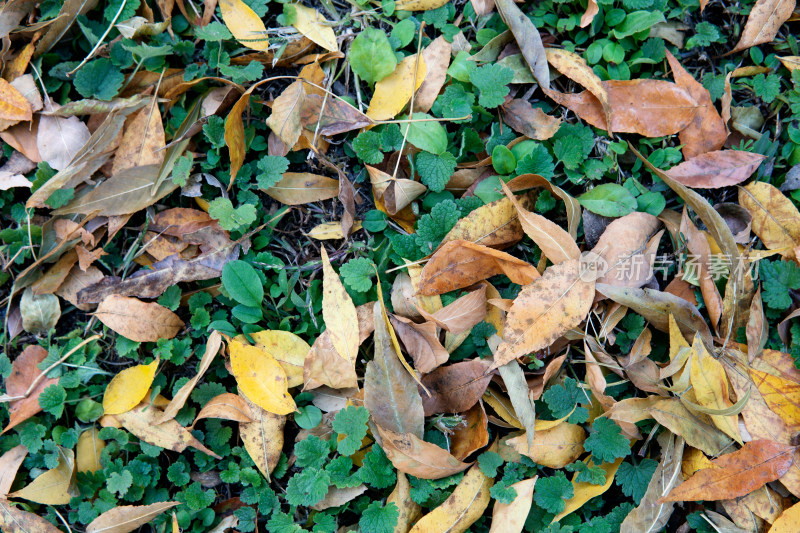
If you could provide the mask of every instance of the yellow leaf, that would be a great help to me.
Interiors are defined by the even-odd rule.
[[[793,533],[797,531],[797,526],[800,521],[800,502],[787,509],[777,518],[770,529],[770,533]]]
[[[288,384],[286,374],[279,362],[266,352],[256,347],[245,345],[236,340],[232,340],[229,344],[232,372],[241,390],[247,398],[260,407],[268,412],[280,415],[285,415],[293,412],[297,409],[295,403],[288,391]]]
[[[392,119],[401,112],[409,101],[414,91],[419,88],[425,78],[427,68],[423,57],[415,54],[403,59],[389,76],[376,83],[374,94],[366,114],[370,118],[374,120],[387,120]],[[416,78],[412,89],[412,82],[416,70]]]
[[[584,452],[583,444],[587,435],[581,426],[568,423],[562,423],[550,429],[535,431],[532,446],[528,448],[527,438],[525,434],[509,439],[506,443],[519,453],[529,457],[541,465],[552,468],[562,468],[574,461]]]
[[[252,402],[244,396],[244,401],[249,405],[252,422],[239,422],[240,435],[246,450],[266,479],[270,480],[270,474],[276,467],[280,458],[284,442],[283,428],[287,417],[267,412]]]
[[[387,503],[395,503],[399,511],[399,515],[398,522],[393,533],[407,533],[413,524],[421,514],[421,507],[410,497],[410,490],[411,486],[406,475],[401,472],[397,472],[397,485],[387,499]]]
[[[553,522],[558,522],[564,517],[577,510],[591,499],[600,495],[607,491],[613,482],[617,470],[622,462],[622,458],[618,458],[614,463],[605,463],[599,466],[605,471],[606,480],[603,485],[594,485],[587,482],[575,482],[579,472],[573,473],[573,497],[565,501],[565,507],[563,511],[554,517]],[[591,468],[595,466],[590,460],[588,466]]]
[[[329,51],[334,52],[339,50],[334,31],[330,24],[317,10],[298,4],[293,5],[296,12],[296,20],[293,25],[297,30],[310,40]]]
[[[425,11],[439,8],[448,3],[449,0],[398,0],[396,3],[396,10],[413,11]]]
[[[410,533],[444,532],[451,533],[462,533],[468,530],[471,525],[481,517],[490,500],[490,489],[494,481],[482,473],[478,465],[473,465],[450,496],[438,507],[420,519],[410,531]]]
[[[79,438],[76,449],[77,456],[76,459],[77,471],[82,472],[86,471],[95,472],[103,468],[100,463],[100,455],[105,447],[105,442],[98,437],[98,430],[95,428],[91,428],[82,432]]]
[[[755,182],[739,189],[739,203],[749,211],[752,216],[752,230],[769,250],[784,249],[781,253],[784,257],[795,257],[794,249],[800,241],[800,213],[791,201],[779,190],[766,182]]]
[[[800,56],[783,56],[778,58],[781,62],[788,70],[792,71],[800,69]]]
[[[20,498],[46,505],[64,505],[69,503],[72,497],[79,495],[73,485],[75,469],[74,452],[69,449],[58,446],[59,462],[57,467],[47,471],[35,478],[31,483],[19,490],[10,494],[9,497]]]
[[[333,269],[326,251],[322,246],[321,253],[323,265],[323,302],[322,311],[325,324],[335,350],[343,357],[355,364],[359,346],[359,337],[358,318],[355,305],[343,286],[339,277]]]
[[[235,38],[243,45],[249,48],[260,51],[267,51],[269,45],[264,24],[257,14],[246,4],[241,0],[219,0],[219,5],[222,15],[223,21]]]
[[[307,233],[307,236],[317,240],[336,240],[344,238],[340,222],[328,222],[317,225],[313,229]],[[359,230],[363,227],[361,221],[355,221],[352,230],[354,232]]]
[[[510,487],[516,491],[517,495],[512,502],[508,504],[504,504],[497,501],[494,506],[490,533],[518,533],[522,532],[523,528],[532,504],[533,492],[537,477],[528,479],[517,482]]]
[[[711,409],[720,410],[733,406],[729,398],[728,383],[726,374],[723,365],[708,353],[699,336],[696,336],[692,349],[694,357],[691,367],[691,383],[698,404]],[[714,425],[736,441],[742,443],[739,431],[737,415],[710,415]]]
[[[255,342],[255,346],[277,361],[286,373],[289,388],[298,386],[303,384],[303,371],[304,361],[311,348],[305,341],[293,333],[279,330],[265,330],[249,334]],[[244,337],[240,336],[235,339],[244,343]]]
[[[105,391],[103,399],[103,406],[105,414],[115,415],[124,413],[136,407],[145,397],[152,383],[155,376],[159,360],[157,359],[147,365],[137,365],[126,369],[117,374],[111,381]]]
[[[781,418],[781,419],[791,430],[796,431],[800,426],[800,384],[751,368],[749,372],[752,379],[770,410]]]
[[[86,533],[123,533],[137,530],[139,527],[146,524],[165,511],[180,504],[175,501],[167,501],[141,506],[119,506],[102,513],[89,524],[86,529]]]

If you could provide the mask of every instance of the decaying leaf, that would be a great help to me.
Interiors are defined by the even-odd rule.
[[[252,422],[246,421],[239,421],[239,429],[245,448],[261,473],[269,480],[271,472],[277,465],[281,455],[284,441],[284,428],[286,417],[266,411],[244,396],[242,399],[246,402]]]
[[[538,464],[552,468],[561,468],[575,461],[584,451],[583,444],[586,438],[586,433],[580,425],[565,423],[561,423],[548,429],[536,429],[533,440],[529,448],[527,438],[524,434],[507,440],[507,444],[519,453],[528,456]]]
[[[11,374],[5,381],[6,396],[12,399],[9,405],[9,424],[3,429],[3,433],[43,410],[37,399],[44,389],[51,385],[58,383],[58,378],[42,377],[38,366],[48,355],[47,350],[37,345],[28,345],[13,361]],[[27,392],[36,383],[29,393]]]
[[[521,533],[531,507],[532,503],[534,488],[537,478],[537,477],[526,479],[513,484],[510,487],[514,489],[517,495],[512,502],[507,504],[496,501],[493,510],[490,533]]]
[[[154,302],[146,303],[135,298],[116,295],[109,295],[98,306],[95,315],[100,321],[114,331],[133,341],[142,342],[155,342],[162,338],[171,339],[185,326],[182,320],[168,309]]]
[[[795,0],[758,0],[751,10],[739,41],[729,54],[757,45],[770,42],[775,38],[782,25],[791,15],[796,5]]]
[[[462,471],[469,467],[469,463],[464,463],[458,460],[442,448],[434,444],[424,441],[415,435],[408,433],[400,434],[376,425],[379,441],[387,456],[398,471],[424,479],[438,479],[449,476]]]
[[[4,531],[11,533],[30,533],[34,532],[41,533],[60,533],[61,531],[45,519],[36,514],[25,511],[13,505],[9,501],[4,498],[0,498],[0,525]]]
[[[495,0],[495,4],[501,17],[510,29],[522,52],[524,58],[539,85],[544,89],[550,89],[550,75],[545,51],[540,34],[537,29],[531,21],[512,0]]]
[[[603,109],[606,124],[613,124],[611,101],[607,89],[603,85],[601,80],[588,65],[582,57],[575,53],[564,49],[548,48],[546,52],[548,62],[557,70],[569,78],[587,89],[600,103]]]
[[[578,259],[573,259],[547,268],[542,276],[523,288],[515,300],[508,314],[503,340],[496,352],[492,368],[496,368],[517,357],[548,347],[567,331],[581,323],[589,312],[594,294],[595,282],[581,279]]]
[[[484,475],[479,466],[475,465],[467,473],[453,492],[444,503],[420,519],[409,532],[412,533],[424,533],[430,531],[445,531],[453,533],[462,533],[468,530],[471,525],[480,518],[490,501],[490,489],[494,483],[493,479]]]
[[[736,185],[748,179],[764,160],[765,156],[755,153],[736,150],[719,150],[700,154],[670,169],[667,174],[676,181],[688,187],[699,188],[716,188]]]
[[[774,186],[765,182],[754,182],[739,189],[739,203],[749,211],[752,216],[752,230],[761,240],[768,249],[777,251],[782,255],[789,258],[794,257],[794,249],[800,242],[800,212],[789,199]]]
[[[504,120],[514,130],[532,139],[541,140],[550,139],[558,130],[561,124],[561,120],[545,113],[539,108],[534,108],[530,102],[519,99],[513,99],[503,104],[502,108],[504,112]]]
[[[422,396],[422,406],[423,404],[426,417],[436,413],[458,413],[467,411],[479,401],[492,376],[486,373],[489,364],[479,359],[473,359],[438,368],[422,377],[422,382],[431,394]]]
[[[120,506],[109,510],[101,514],[86,526],[87,533],[127,533],[133,531],[146,524],[161,513],[180,504],[180,502],[174,501],[166,501],[143,506]]]

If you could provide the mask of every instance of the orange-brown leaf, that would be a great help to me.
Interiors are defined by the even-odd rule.
[[[670,169],[666,173],[676,181],[688,187],[697,188],[716,188],[736,185],[748,179],[764,160],[765,156],[760,154],[737,150],[719,150],[700,154]]]

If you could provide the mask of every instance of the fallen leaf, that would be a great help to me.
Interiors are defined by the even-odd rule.
[[[638,506],[629,513],[622,523],[620,533],[650,533],[662,530],[671,517],[675,504],[671,502],[658,503],[660,499],[667,495],[678,482],[682,481],[681,467],[684,448],[684,440],[670,433],[662,442],[666,441],[665,445],[662,445],[662,457],[656,469]]]
[[[519,46],[523,56],[539,85],[544,89],[550,89],[550,75],[545,51],[540,34],[533,23],[512,0],[495,0],[496,7],[501,18],[508,26]]]
[[[451,58],[452,47],[442,34],[432,41],[422,52],[422,57],[426,66],[427,72],[422,83],[417,90],[414,103],[414,112],[428,112],[439,94],[446,80],[447,72]]]
[[[684,159],[688,160],[704,153],[718,150],[722,148],[728,136],[726,125],[717,111],[712,102],[709,91],[689,74],[671,53],[667,50],[666,55],[676,83],[680,87],[687,91],[698,103],[697,112],[692,122],[679,132],[680,143],[684,145],[682,150]]]
[[[270,474],[276,467],[280,459],[284,442],[284,429],[286,417],[266,411],[247,398],[243,397],[249,408],[249,413],[253,422],[239,422],[239,430],[246,450],[258,468],[268,481],[270,479]]]
[[[750,367],[749,375],[772,412],[778,415],[789,430],[794,431],[800,429],[800,384],[785,379]]]
[[[414,366],[419,372],[426,374],[443,364],[449,359],[449,354],[439,340],[437,326],[431,322],[426,322],[418,324],[402,316],[392,315],[390,319],[395,332],[402,343],[406,351],[414,361]],[[395,311],[399,308],[394,305]]]
[[[397,506],[399,513],[397,524],[394,529],[393,533],[407,533],[412,526],[417,520],[421,514],[422,509],[410,496],[411,485],[406,475],[401,472],[397,472],[397,484],[392,492],[387,498],[387,504],[393,503]]]
[[[599,7],[596,0],[588,0],[586,9],[580,20],[579,27],[584,28],[590,25],[593,21],[595,17],[599,12]]]
[[[716,468],[711,468],[700,470],[680,485],[676,487],[665,497],[661,498],[659,502],[697,500],[721,500],[743,496],[782,476],[792,464],[795,447],[766,440],[756,440],[746,443],[742,449],[715,459],[712,463]]]
[[[359,496],[364,493],[367,489],[366,485],[362,484],[357,486],[341,488],[334,486],[330,486],[324,498],[310,507],[317,511],[322,511],[334,507],[339,507],[345,505]]]
[[[206,418],[217,418],[239,422],[249,423],[254,421],[254,415],[251,410],[248,403],[245,399],[238,395],[230,393],[223,393],[214,397],[206,403],[197,415],[192,425],[192,427],[200,420]]]
[[[477,403],[483,394],[492,376],[486,372],[488,363],[480,359],[473,359],[468,361],[458,362],[451,365],[440,367],[422,377],[422,383],[432,394],[421,397],[425,416],[440,413],[459,413],[467,411]]]
[[[496,501],[493,509],[490,533],[520,533],[522,532],[532,504],[534,488],[538,476],[532,478],[523,480],[508,486],[516,491],[516,497],[509,503],[503,503]]]
[[[335,34],[332,25],[315,9],[298,4],[291,4],[294,9],[295,17],[294,21],[292,25],[302,34],[315,43],[329,51],[336,52],[339,50]]]
[[[373,308],[373,313],[377,318],[375,322],[374,347],[374,357],[366,366],[364,377],[364,405],[369,411],[373,421],[381,427],[397,434],[410,434],[422,439],[424,430],[423,402],[414,379],[399,361],[399,355],[392,344],[391,334],[384,320],[380,318],[382,314],[380,304],[376,302]]]
[[[115,415],[127,412],[137,406],[146,396],[154,379],[159,363],[158,358],[146,365],[137,365],[124,369],[112,378],[105,390],[103,398],[103,409],[105,414]]]
[[[158,106],[153,102],[128,118],[120,144],[115,154],[112,170],[112,175],[129,168],[146,165],[162,165],[166,153],[162,150],[166,145],[164,128],[161,115]]]
[[[40,380],[30,393],[25,396],[27,391],[40,376],[43,372],[37,367],[48,355],[47,350],[37,345],[28,345],[13,361],[11,374],[5,381],[5,391],[7,396],[15,399],[10,401],[8,409],[9,419],[8,425],[3,429],[2,434],[43,410],[38,401],[39,396],[45,388],[58,383],[58,378],[45,378]]]
[[[676,181],[688,187],[697,188],[716,188],[736,185],[748,179],[765,159],[764,155],[738,150],[720,150],[703,153],[685,161],[667,171],[668,175]]]
[[[517,132],[531,139],[542,140],[546,140],[552,138],[560,127],[562,120],[547,114],[538,107],[534,108],[531,103],[526,100],[518,99],[512,99],[502,105],[504,122]]]
[[[148,523],[161,513],[180,504],[180,502],[174,501],[167,501],[141,506],[119,506],[109,510],[101,514],[87,525],[86,533],[129,533]]]
[[[465,240],[452,240],[437,250],[423,268],[419,284],[419,293],[426,296],[442,294],[458,289],[468,287],[478,282],[499,274],[504,274],[515,283],[526,285],[538,278],[539,274],[535,267],[507,253]]]
[[[516,360],[512,360],[498,368],[517,418],[525,430],[528,441],[528,447],[532,446],[536,427],[536,419],[534,399],[522,368]],[[500,341],[499,336],[495,335],[487,341],[493,349]]]
[[[392,119],[401,112],[411,98],[412,94],[421,86],[427,73],[427,68],[423,56],[416,54],[406,57],[398,63],[393,72],[375,84],[375,90],[366,113],[371,120],[387,120]]]
[[[795,0],[758,0],[751,10],[739,41],[733,49],[725,55],[731,54],[750,47],[770,42],[775,38],[783,23],[788,20],[795,8],[796,4]]]
[[[611,101],[608,91],[599,78],[580,55],[563,49],[546,48],[547,61],[559,72],[588,90],[600,103],[603,109],[606,124],[613,124]],[[591,8],[589,4],[587,11]],[[598,10],[595,3],[595,10]]]
[[[649,410],[654,419],[672,432],[684,438],[687,444],[701,450],[709,456],[716,456],[729,449],[733,441],[722,432],[711,424],[710,418],[704,415],[691,413],[677,398],[657,400]]]
[[[675,134],[691,124],[699,106],[689,93],[674,83],[661,80],[646,79],[622,80],[612,80],[600,82],[608,94],[612,113],[612,131],[618,133],[637,133],[646,137],[658,137]],[[547,96],[574,112],[591,125],[604,130],[608,130],[603,108],[599,100],[589,91],[573,94],[566,94],[551,90]]]
[[[708,311],[711,324],[715,329],[718,325],[723,311],[723,301],[715,282],[713,271],[713,258],[709,243],[704,233],[700,232],[688,216],[688,210],[684,209],[681,221],[680,229],[686,248],[693,258],[692,273],[700,287],[704,302]]]
[[[446,4],[449,0],[397,0],[396,5],[396,10],[413,11],[424,11],[436,9]]]
[[[154,302],[146,303],[135,298],[116,295],[109,295],[98,305],[95,315],[101,322],[117,333],[131,340],[138,342],[155,342],[162,338],[169,339],[174,338],[185,325],[178,316],[168,309]]]
[[[465,470],[469,465],[458,460],[442,448],[434,444],[424,441],[415,435],[409,433],[399,434],[375,424],[379,443],[395,468],[399,471],[423,479],[438,479],[452,475]]]
[[[208,369],[221,348],[222,344],[221,334],[216,330],[211,332],[206,343],[205,351],[199,363],[196,375],[184,384],[181,387],[170,402],[164,409],[162,417],[155,422],[160,423],[175,417],[180,409],[182,409],[196,385]],[[302,377],[299,382],[302,383]]]
[[[283,174],[283,178],[276,185],[265,190],[266,194],[285,205],[299,205],[334,198],[339,195],[339,184],[338,180],[319,175],[307,173],[296,173],[288,172]]]
[[[455,429],[450,439],[451,446],[450,449],[451,454],[457,459],[463,461],[473,453],[487,445],[489,441],[488,420],[485,410],[481,401],[478,401],[472,408],[463,414],[465,424]]]
[[[586,482],[580,482],[576,481],[578,473],[573,474],[572,482],[574,494],[572,498],[565,500],[565,508],[553,518],[553,522],[558,522],[563,518],[579,509],[591,499],[601,495],[607,491],[611,486],[614,480],[615,475],[622,461],[622,457],[611,463],[604,463],[596,466],[591,460],[587,462],[589,469],[597,466],[604,471],[605,477],[605,484],[597,485]]]
[[[303,80],[298,80],[289,85],[274,101],[272,105],[272,112],[266,123],[288,148],[292,148],[298,141],[302,132],[301,111],[306,93]]]
[[[410,531],[410,533],[442,532],[455,533],[463,533],[482,516],[490,501],[490,489],[494,483],[493,479],[484,475],[479,466],[475,465],[467,473],[449,497],[438,507],[421,518]]]
[[[662,224],[657,218],[649,214],[640,212],[634,212],[613,221],[608,225],[591,251],[601,257],[607,267],[602,269],[602,276],[597,279],[598,283],[611,284],[615,286],[640,287],[648,282],[652,275],[652,263],[656,252],[649,253],[648,244],[652,237],[656,235]]]
[[[784,257],[791,258],[795,255],[794,249],[800,241],[800,213],[789,198],[785,196],[777,188],[766,182],[755,182],[739,188],[739,203],[749,211],[752,216],[752,230],[761,240],[766,248],[776,250]]]
[[[0,497],[0,525],[5,532],[12,533],[61,533],[61,530],[57,528],[45,519],[35,514],[27,512],[19,508],[14,506],[6,499]]]
[[[246,4],[241,0],[218,0],[219,7],[221,12],[223,21],[237,41],[249,48],[260,51],[267,51],[269,47],[266,28],[260,17]]]
[[[542,276],[523,288],[515,300],[507,318],[503,341],[495,354],[492,370],[516,358],[548,347],[570,329],[580,324],[585,318],[591,308],[595,287],[594,281],[581,280],[578,259],[572,259],[547,268]]]
[[[288,384],[286,374],[279,362],[257,347],[246,345],[234,339],[230,341],[229,346],[232,372],[238,385],[245,397],[264,410],[277,415],[285,415],[296,411],[296,405],[288,391]]]
[[[486,302],[486,286],[484,285],[478,289],[471,292],[432,314],[420,308],[420,311],[426,319],[432,321],[447,332],[457,335],[468,331],[475,325],[483,320],[487,315]]]
[[[539,247],[547,258],[555,264],[560,263],[580,257],[580,251],[573,237],[552,221],[525,208],[513,194],[507,185],[502,183],[503,191],[508,199],[513,203],[517,211],[522,229]]]
[[[322,96],[315,94],[306,94],[301,101],[300,117],[302,126],[322,136],[331,136],[372,125],[373,121],[350,104],[340,99],[331,97],[330,95]]]
[[[44,333],[55,327],[61,315],[61,310],[58,298],[51,294],[46,294],[34,295],[32,287],[27,287],[24,292],[20,300],[19,307],[22,319],[22,326],[25,331],[36,334]]]
[[[101,454],[106,445],[104,441],[98,437],[99,431],[95,428],[89,428],[80,433],[76,449],[76,472],[96,472],[102,469],[101,458]]]
[[[11,121],[30,121],[32,118],[32,110],[30,102],[10,83],[4,79],[0,79],[0,119]]]
[[[219,456],[199,442],[188,430],[179,424],[173,419],[157,425],[153,422],[160,417],[162,412],[160,408],[147,402],[142,402],[133,409],[113,416],[123,427],[138,438],[149,444],[178,452],[182,452],[189,446],[219,460]]]
[[[506,197],[477,208],[461,219],[457,223],[444,238],[440,246],[455,240],[464,240],[485,246],[502,249],[516,243],[523,237],[523,233],[516,210],[512,202]]]
[[[723,365],[708,353],[698,336],[696,337],[692,348],[693,356],[691,365],[690,378],[694,393],[698,403],[711,410],[722,411],[734,405],[729,401],[728,382]],[[711,414],[711,419],[716,426],[740,444],[742,440],[739,431],[737,415],[724,416]]]
[[[74,452],[70,449],[59,446],[56,448],[58,456],[58,466],[43,473],[36,477],[32,482],[21,489],[9,494],[13,498],[21,498],[38,503],[48,505],[64,505],[69,503],[72,498],[80,494],[75,486],[75,467]]]
[[[800,503],[798,503],[783,511],[779,517],[774,522],[769,531],[772,533],[791,533],[797,528],[797,524],[800,523]]]
[[[26,447],[22,445],[17,445],[4,453],[0,458],[0,498],[5,498],[12,486],[19,468],[26,457],[27,457],[28,451]]]
[[[519,453],[528,457],[540,465],[552,468],[562,468],[576,460],[584,452],[583,443],[586,438],[586,433],[580,425],[565,423],[561,423],[551,428],[536,430],[530,447],[528,446],[527,435],[524,434],[507,440],[507,444]]]

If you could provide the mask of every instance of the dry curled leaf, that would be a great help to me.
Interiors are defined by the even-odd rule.
[[[739,41],[735,47],[726,55],[757,45],[771,42],[776,36],[782,25],[788,20],[795,8],[796,0],[758,0],[751,10]]]
[[[116,295],[110,295],[99,304],[95,314],[98,320],[120,335],[137,342],[155,342],[162,338],[171,339],[185,326],[182,320],[170,310],[154,302],[146,303],[135,298]]]

